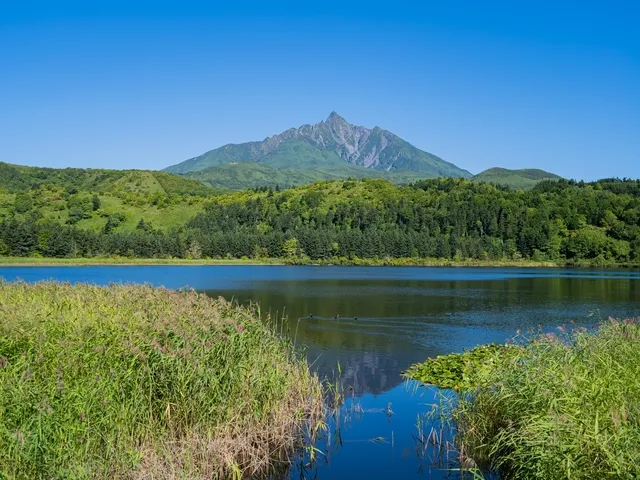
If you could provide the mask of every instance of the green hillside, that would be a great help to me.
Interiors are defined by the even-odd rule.
[[[555,174],[538,169],[508,169],[496,167],[488,169],[472,177],[472,180],[477,181],[505,185],[513,188],[522,189],[531,189],[538,183],[543,180],[557,180],[563,178]]]
[[[8,192],[17,192],[41,186],[51,187],[56,186],[71,189],[86,190],[92,192],[132,192],[144,194],[161,193],[167,194],[204,195],[211,193],[207,188],[198,182],[182,177],[158,171],[132,170],[89,169],[67,168],[63,169],[23,166],[0,162],[0,188]]]
[[[197,181],[163,172],[134,170],[76,169],[61,169],[19,166],[0,162],[0,218],[34,219],[40,222],[50,221],[99,232],[106,228],[117,231],[133,231],[139,228],[167,230],[180,224],[201,210],[204,200],[218,192]]]

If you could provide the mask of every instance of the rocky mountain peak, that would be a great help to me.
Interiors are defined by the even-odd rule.
[[[332,111],[328,117],[325,123],[337,123],[348,124],[348,122],[341,116],[335,111]]]

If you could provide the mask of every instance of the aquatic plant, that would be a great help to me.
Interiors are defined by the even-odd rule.
[[[491,374],[494,369],[506,362],[516,361],[520,352],[520,347],[509,344],[503,345],[489,344],[475,347],[462,353],[456,353],[429,358],[425,362],[412,365],[403,375],[412,379],[441,388],[466,391],[491,381]]]
[[[0,285],[0,478],[213,478],[266,476],[287,466],[291,457],[309,435],[309,430],[322,423],[323,405],[321,384],[296,353],[292,345],[260,321],[255,310],[234,306],[223,299],[215,300],[191,291],[175,291],[147,286],[111,286],[73,285],[48,282],[31,285],[21,283]]]

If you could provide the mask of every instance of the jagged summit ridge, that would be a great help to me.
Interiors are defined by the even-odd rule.
[[[291,139],[299,139],[313,142],[317,147],[331,149],[344,160],[349,163],[363,166],[367,168],[374,168],[378,164],[379,154],[390,142],[382,135],[380,147],[374,145],[368,155],[363,153],[367,148],[367,142],[373,130],[361,126],[351,125],[335,111],[325,120],[315,124],[307,124],[297,128],[292,128],[278,135],[273,136],[266,139],[262,151],[266,154],[278,147],[281,143]]]

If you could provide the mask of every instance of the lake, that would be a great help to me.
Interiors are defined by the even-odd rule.
[[[273,318],[286,315],[290,334],[297,344],[305,345],[307,357],[321,376],[332,376],[340,369],[340,381],[350,397],[327,442],[321,445],[326,454],[309,473],[295,467],[291,477],[330,479],[373,478],[448,478],[452,475],[443,466],[433,465],[417,440],[417,422],[438,400],[438,390],[405,383],[400,373],[413,363],[423,361],[428,357],[460,351],[481,343],[503,342],[518,330],[541,329],[548,331],[569,323],[590,327],[610,316],[624,318],[638,315],[640,304],[640,272],[629,270],[367,267],[211,266],[103,266],[97,267],[0,267],[0,276],[9,282],[18,279],[30,282],[48,279],[103,284],[114,282],[148,283],[172,288],[191,287],[211,295],[232,298],[242,303],[258,300],[263,314],[270,313]],[[424,427],[427,433],[433,424],[427,422]],[[429,458],[436,452],[426,451]]]

